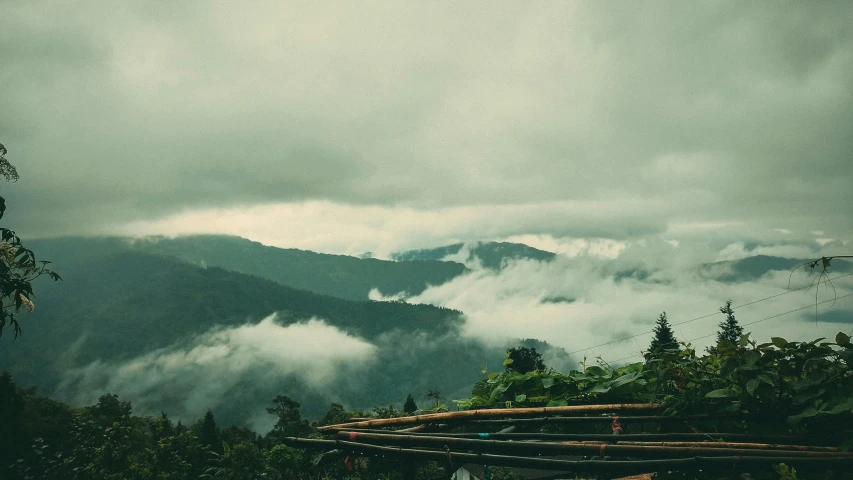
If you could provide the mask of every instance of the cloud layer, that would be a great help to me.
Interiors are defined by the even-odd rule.
[[[837,332],[853,329],[853,297],[842,298],[830,309],[828,303],[820,304],[815,318],[815,290],[798,290],[814,281],[804,273],[795,271],[791,289],[787,288],[790,271],[771,271],[756,281],[724,282],[715,279],[728,271],[724,264],[715,269],[700,269],[701,252],[691,252],[689,244],[676,247],[663,241],[629,245],[617,259],[609,259],[594,255],[560,256],[553,262],[515,261],[501,271],[478,269],[405,300],[412,303],[429,303],[461,310],[466,314],[465,335],[495,343],[505,342],[507,338],[537,338],[563,348],[576,358],[601,356],[608,361],[637,361],[639,352],[647,348],[656,317],[665,310],[679,340],[690,341],[701,350],[715,342],[715,334],[724,316],[717,309],[731,298],[741,324],[755,323],[744,328],[762,342],[775,335],[796,340],[812,340],[819,337],[834,338]],[[848,275],[834,281],[835,291],[823,284],[816,297],[822,302],[853,292],[853,276]]]
[[[497,6],[491,2],[460,5],[382,3],[289,5],[207,2],[108,4],[49,1],[6,2],[0,8],[1,137],[23,180],[2,190],[10,205],[7,221],[31,235],[101,232],[129,222],[156,220],[186,212],[190,223],[198,210],[240,212],[262,204],[298,211],[329,202],[341,212],[369,204],[400,220],[410,213],[485,220],[502,218],[478,237],[536,234],[587,236],[572,229],[594,230],[609,238],[666,230],[676,224],[740,223],[751,229],[830,230],[832,237],[850,239],[853,223],[848,206],[853,203],[850,124],[853,119],[853,33],[850,2],[790,5],[780,10],[775,2],[727,2],[698,6],[675,1],[622,4],[547,2]]]
[[[216,329],[186,342],[188,346],[175,346],[154,351],[120,363],[97,361],[67,372],[57,391],[58,396],[76,405],[90,405],[103,393],[116,393],[132,401],[137,413],[157,414],[162,408],[176,408],[168,413],[175,418],[198,419],[207,411],[224,405],[233,410],[236,397],[257,403],[259,396],[268,401],[278,394],[296,395],[299,391],[275,392],[275,385],[299,385],[334,399],[338,398],[339,383],[370,366],[377,349],[374,345],[346,333],[316,318],[286,326],[277,324],[274,314],[259,322],[232,328]],[[250,421],[256,429],[267,430],[271,427],[272,417],[260,415]],[[263,411],[263,405],[245,404],[239,410],[253,414]],[[257,393],[273,387],[267,398]]]

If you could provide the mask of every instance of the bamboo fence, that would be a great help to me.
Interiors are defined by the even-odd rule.
[[[635,475],[661,471],[697,471],[729,474],[769,468],[781,462],[805,472],[818,471],[845,474],[853,469],[853,453],[841,452],[829,443],[832,439],[795,435],[780,435],[699,431],[690,421],[716,421],[720,415],[691,415],[668,417],[659,415],[660,404],[608,404],[462,411],[384,419],[363,419],[319,428],[333,437],[325,439],[287,438],[285,443],[294,447],[346,451],[354,455],[395,457],[402,461],[403,480],[415,480],[415,462],[434,461],[444,464],[445,480],[465,463],[566,472],[548,478],[573,478],[577,475]],[[559,425],[563,430],[585,423],[597,424],[605,421],[611,423],[612,434],[592,433],[540,433],[536,431],[516,432],[517,429],[532,428],[538,430],[542,423]],[[692,432],[623,433],[622,422],[638,425],[683,423],[691,428]],[[509,428],[496,432],[471,432],[471,429],[486,429],[493,424],[511,424]],[[463,428],[462,432],[438,432],[434,430]],[[629,411],[629,416],[614,416]]]

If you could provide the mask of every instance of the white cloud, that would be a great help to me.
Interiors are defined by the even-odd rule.
[[[339,378],[368,367],[377,348],[362,339],[351,336],[317,318],[285,326],[278,323],[274,314],[258,323],[223,329],[214,329],[189,341],[189,345],[168,347],[117,363],[98,361],[68,371],[57,390],[58,395],[75,405],[93,404],[102,393],[119,393],[124,398],[131,400],[137,413],[156,413],[166,404],[177,406],[179,410],[170,413],[175,418],[198,419],[209,408],[214,409],[225,402],[236,390],[258,388],[262,385],[237,387],[245,379],[262,384],[279,382],[293,374],[310,387],[335,397],[335,383]],[[262,405],[252,405],[255,409],[262,410]]]
[[[608,362],[633,354],[648,346],[652,335],[644,334],[632,339],[598,347],[597,345],[651,330],[659,313],[666,310],[678,338],[684,340],[710,335],[693,343],[701,349],[713,342],[718,323],[724,319],[717,309],[729,298],[737,306],[787,291],[788,272],[772,272],[756,281],[733,284],[710,280],[698,274],[704,252],[684,243],[676,250],[665,241],[648,239],[645,245],[629,245],[622,256],[612,261],[592,256],[558,257],[554,262],[516,261],[500,272],[484,270],[473,271],[442,285],[429,288],[421,294],[406,300],[415,303],[431,303],[461,310],[466,314],[465,335],[496,343],[515,337],[538,338],[580,355],[603,356]],[[832,337],[845,326],[836,323],[812,322],[814,310],[808,309],[760,323],[745,329],[762,340],[775,336],[809,340],[819,337]],[[812,304],[814,298],[812,289],[807,296],[797,290],[779,297],[736,309],[737,319],[745,323]],[[834,282],[840,296],[853,288],[853,277],[845,277]],[[648,277],[614,279],[615,273],[644,269]],[[794,289],[810,284],[810,278],[795,274],[792,285]],[[832,291],[822,287],[818,296],[821,301],[832,298]],[[850,298],[841,301],[833,308],[850,309]],[[683,324],[677,324],[706,315],[710,317]],[[828,311],[825,303],[818,308],[823,313]]]
[[[386,258],[390,253],[409,249],[433,247],[453,242],[503,238],[534,232],[571,232],[576,235],[607,238],[567,240],[581,242],[584,250],[592,254],[608,257],[616,255],[624,248],[619,240],[615,239],[662,230],[666,227],[653,218],[634,213],[635,206],[615,200],[606,202],[592,201],[568,201],[543,204],[499,205],[447,208],[428,210],[405,207],[360,206],[329,202],[309,202],[261,205],[222,209],[193,210],[159,220],[133,222],[109,229],[105,233],[128,235],[215,233],[239,235],[268,245],[354,255],[369,251],[379,258]],[[594,220],[605,211],[607,221]],[[564,242],[545,235],[539,235],[541,239],[552,238],[553,242]]]

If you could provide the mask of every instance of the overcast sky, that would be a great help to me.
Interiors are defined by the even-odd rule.
[[[8,1],[0,3],[0,138],[22,178],[0,188],[10,207],[4,222],[25,237],[82,233],[235,233],[271,244],[349,253],[482,238],[602,238],[620,242],[649,235],[676,240],[725,232],[727,241],[818,241],[849,250],[853,233],[853,2],[834,2],[318,2],[108,2]]]

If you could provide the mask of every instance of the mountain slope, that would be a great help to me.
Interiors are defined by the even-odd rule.
[[[700,270],[703,274],[724,282],[745,282],[754,281],[772,271],[779,271],[790,272],[794,269],[814,259],[795,259],[762,255],[758,255],[737,260],[720,262],[703,265]],[[853,263],[840,259],[836,259],[831,262],[828,272],[832,277],[836,274],[841,274],[853,272]],[[809,270],[801,267],[794,271],[794,276],[813,273]],[[819,272],[822,267],[818,266],[814,272]]]
[[[459,243],[431,249],[413,250],[392,254],[391,258],[400,262],[425,261],[441,261],[447,257],[461,254],[465,257],[460,261],[468,261],[477,258],[485,268],[499,270],[510,260],[525,259],[547,262],[553,260],[556,254],[531,247],[523,244],[503,242],[477,242],[471,244]]]
[[[309,251],[271,247],[239,237],[216,235],[198,235],[174,238],[150,237],[139,239],[129,239],[114,237],[90,238],[62,238],[33,241],[31,248],[44,258],[52,260],[59,269],[64,261],[78,262],[104,253],[130,250],[175,257],[196,265],[220,267],[224,269],[268,279],[295,288],[352,300],[367,300],[371,289],[376,288],[385,293],[406,292],[411,295],[419,294],[430,285],[439,285],[463,273],[466,267],[458,263],[430,261],[412,262],[396,262],[317,253]]]
[[[432,387],[452,397],[463,395],[479,377],[485,359],[503,360],[503,349],[458,337],[461,313],[432,306],[391,302],[351,301],[290,288],[269,280],[212,267],[204,268],[169,257],[109,248],[97,249],[97,242],[80,242],[79,249],[67,252],[61,272],[64,282],[37,282],[36,312],[22,315],[23,335],[14,342],[10,336],[0,337],[0,371],[10,371],[21,385],[36,385],[42,392],[79,405],[93,401],[104,392],[118,393],[148,414],[162,410],[187,418],[197,418],[212,407],[223,420],[263,428],[248,412],[259,412],[276,395],[285,394],[305,403],[308,415],[321,414],[333,400],[355,408],[402,402],[409,392],[421,397]],[[311,331],[332,332],[341,344],[316,343]],[[364,345],[372,351],[368,357],[351,352],[353,344]],[[278,313],[271,324],[269,314]],[[283,342],[279,348],[269,342]]]

